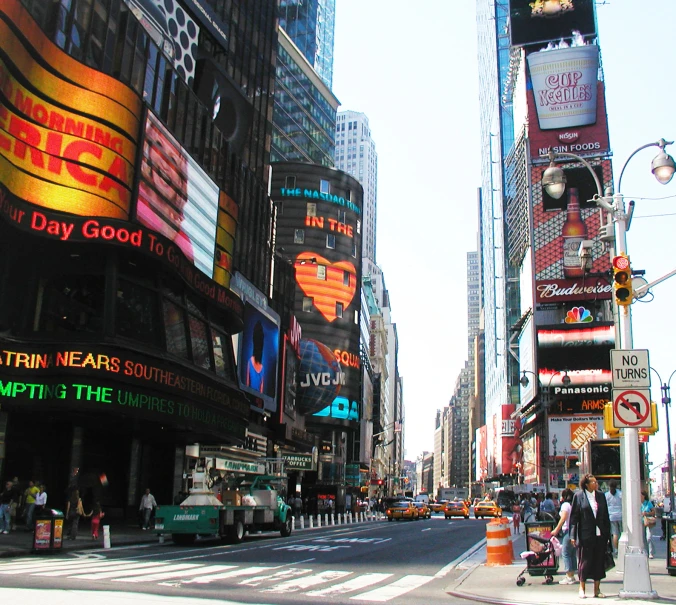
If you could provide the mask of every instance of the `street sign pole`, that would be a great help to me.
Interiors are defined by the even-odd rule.
[[[624,431],[624,446],[622,450],[622,485],[625,503],[623,524],[627,533],[627,542],[624,560],[623,588],[619,593],[620,598],[657,598],[657,593],[652,588],[647,552],[644,546],[644,530],[640,509],[640,469],[638,428],[626,427]],[[623,195],[618,192],[613,197],[613,210],[615,230],[615,254],[619,255],[627,252],[626,237],[626,216]],[[631,312],[631,305],[621,306],[616,304],[619,328],[620,349],[633,349]]]

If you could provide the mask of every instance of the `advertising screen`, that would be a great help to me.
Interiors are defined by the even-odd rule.
[[[566,189],[561,199],[555,200],[547,196],[542,187],[543,166],[533,166],[531,174],[533,209],[533,236],[535,263],[536,293],[541,281],[566,280],[569,286],[577,289],[595,287],[608,282],[597,277],[590,277],[588,273],[602,273],[608,270],[610,263],[609,255],[599,241],[600,215],[595,203],[589,201],[598,190],[588,169],[563,165],[567,180]],[[592,240],[596,242],[591,250],[592,264],[588,271],[583,271],[578,253],[580,243],[584,240]],[[600,182],[603,188],[610,185],[612,178],[610,160],[591,162],[593,168],[600,171]],[[580,296],[581,301],[587,296]]]
[[[152,112],[148,111],[145,126],[145,133],[136,211],[136,218],[143,225],[161,234],[179,247],[188,260],[209,277],[213,277],[217,217],[219,205],[219,188],[199,166]]]
[[[611,394],[610,350],[615,346],[615,332],[613,323],[593,323],[547,326],[538,327],[538,350],[539,379],[549,405],[550,415],[560,413],[600,413]]]
[[[578,456],[578,451],[587,441],[601,438],[603,434],[603,416],[579,415],[581,416],[561,416],[549,417],[549,437],[548,456],[555,458],[569,458]]]
[[[520,421],[511,417],[516,408],[513,404],[502,405],[502,429],[501,433],[502,445],[502,473],[518,475],[523,462],[523,446],[520,434]]]
[[[128,219],[130,207],[138,131],[141,112],[141,100],[132,90],[120,82],[71,58],[47,38],[17,0],[8,0],[0,4],[0,86],[3,94],[0,100],[0,180],[14,196],[35,205],[76,215]],[[24,77],[30,73],[30,87]]]
[[[240,274],[236,272],[231,285],[233,291],[238,294],[244,303],[244,329],[239,336],[238,359],[238,377],[240,388],[262,402],[264,409],[271,411],[277,411],[277,371],[280,355],[280,316],[268,306],[267,297]]]
[[[592,36],[596,34],[596,26],[594,13],[593,0],[510,0],[509,4],[510,18],[510,34],[512,46],[520,46],[557,41],[562,38],[570,38],[573,31],[578,31],[584,36]]]
[[[286,175],[275,167],[273,174],[274,199],[284,204],[278,223],[278,241],[283,247],[283,254],[294,267],[296,316],[302,328],[302,335],[298,382],[297,410],[315,422],[332,424],[358,421],[360,417],[361,387],[361,372],[359,315],[361,307],[361,186],[353,179],[336,171],[324,171],[333,181],[323,181],[325,190],[316,189],[323,175],[307,176],[308,187],[299,186],[301,177],[292,165],[297,178],[295,188],[275,187],[274,183],[286,184]]]

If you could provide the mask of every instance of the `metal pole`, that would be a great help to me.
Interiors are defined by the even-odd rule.
[[[670,433],[669,412],[669,406],[671,402],[670,395],[670,384],[671,378],[676,372],[675,370],[671,375],[667,383],[662,384],[661,388],[663,392],[662,402],[665,407],[668,448],[668,467],[669,483],[670,505],[670,519],[674,514],[674,481],[673,470],[672,445]]]
[[[638,429],[631,427],[624,427],[624,447],[622,453],[622,469],[626,516],[625,523],[628,539],[624,562],[623,589],[619,591],[620,598],[656,598],[657,594],[652,588],[647,553],[644,547],[643,534],[644,530],[640,508],[640,475]],[[615,255],[627,254],[626,235],[626,217],[623,194],[618,191],[613,197],[613,212],[615,227]],[[633,349],[631,312],[631,304],[618,309],[620,349]]]

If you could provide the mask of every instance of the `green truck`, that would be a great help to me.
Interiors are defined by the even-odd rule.
[[[251,486],[246,491],[228,490],[222,494],[224,502],[219,501],[210,491],[192,491],[188,498],[179,505],[158,506],[156,510],[155,523],[155,531],[159,534],[170,534],[174,543],[182,545],[192,544],[197,537],[218,537],[232,543],[241,543],[246,532],[263,531],[279,531],[284,538],[292,533],[292,510],[279,496],[275,487],[279,482],[279,477],[271,475],[260,475],[255,478]]]

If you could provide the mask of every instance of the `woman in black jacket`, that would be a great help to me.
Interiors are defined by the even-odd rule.
[[[585,583],[589,580],[594,580],[594,596],[598,598],[605,598],[604,594],[600,592],[600,582],[605,576],[605,555],[610,537],[610,522],[606,498],[602,492],[598,490],[598,485],[594,475],[586,474],[580,482],[580,490],[575,493],[572,504],[570,524],[571,544],[577,547],[578,557],[578,573],[580,581],[579,598],[585,598]]]

